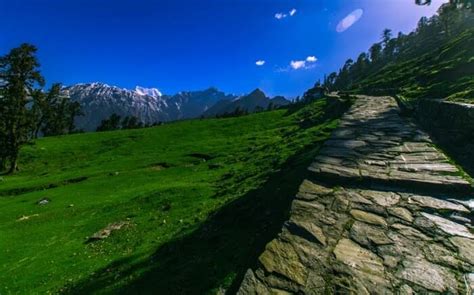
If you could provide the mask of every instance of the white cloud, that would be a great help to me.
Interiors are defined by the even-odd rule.
[[[263,66],[265,64],[265,60],[258,60],[254,63],[258,66]]]
[[[295,62],[293,59],[290,63],[290,65],[293,69],[298,70],[296,69],[304,68],[306,64],[306,61],[302,60],[296,60]]]
[[[349,28],[354,24],[361,18],[363,14],[363,10],[361,9],[356,9],[349,14],[343,19],[339,22],[336,28],[336,31],[340,33],[343,32]]]
[[[275,18],[279,20],[287,17],[287,14],[281,13],[276,13],[275,16]]]
[[[289,16],[291,17],[295,15],[297,11],[294,7],[293,9],[292,9],[287,13],[279,12],[274,15],[275,18],[279,20],[283,19]]]
[[[316,66],[315,63],[318,59],[314,56],[309,56],[304,60],[292,60],[290,63],[289,68],[292,68],[293,70],[306,69],[311,69],[315,67]]]

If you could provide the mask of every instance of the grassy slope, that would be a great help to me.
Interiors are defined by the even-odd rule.
[[[21,154],[20,173],[0,179],[0,294],[41,293],[55,291],[86,293],[144,289],[162,293],[204,293],[230,284],[241,276],[248,264],[280,227],[284,219],[289,201],[319,145],[336,125],[336,119],[322,119],[328,104],[324,99],[291,113],[283,109],[236,118],[185,121],[148,129],[84,134],[42,139],[23,149]],[[86,238],[110,223],[127,219],[131,224],[105,240],[86,244]],[[40,206],[35,203],[44,196],[52,200],[48,205]],[[192,153],[204,154],[213,158],[206,161]],[[18,221],[21,216],[30,216],[28,220]]]
[[[374,89],[397,89],[397,93],[410,99],[421,98],[447,98],[453,100],[467,100],[472,102],[474,98],[474,29],[470,29],[457,36],[453,36],[447,43],[422,55],[401,60],[389,64],[360,82],[359,87],[361,87],[363,92],[369,92]]]

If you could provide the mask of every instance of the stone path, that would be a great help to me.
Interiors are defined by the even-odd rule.
[[[341,120],[340,128],[335,131],[309,169],[313,172],[313,177],[303,182],[292,205],[289,220],[285,223],[279,236],[270,242],[260,257],[258,269],[249,269],[237,294],[474,294],[474,233],[471,195],[473,186],[460,176],[458,169],[449,162],[445,155],[433,147],[428,136],[411,123],[399,117],[397,104],[392,98],[361,96]]]

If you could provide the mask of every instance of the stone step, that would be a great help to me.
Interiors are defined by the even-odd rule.
[[[453,193],[458,195],[463,199],[472,197],[474,194],[474,187],[470,182],[460,177],[447,175],[424,175],[416,173],[397,171],[390,174],[381,169],[372,171],[369,173],[356,167],[352,167],[322,164],[315,162],[307,169],[312,172],[311,179],[339,185],[354,185],[370,187],[386,187],[394,190],[433,193]]]

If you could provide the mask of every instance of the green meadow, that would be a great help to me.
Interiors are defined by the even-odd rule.
[[[198,294],[214,293],[222,288],[234,288],[265,245],[279,230],[288,213],[290,201],[302,179],[307,175],[306,168],[322,143],[337,124],[337,118],[345,108],[327,98],[307,105],[231,118],[181,121],[151,128],[82,134],[44,138],[22,148],[18,173],[12,176],[0,176],[0,294],[81,293],[113,293]],[[90,241],[88,237],[117,221],[124,225],[112,232],[108,238]],[[42,198],[50,201],[44,205],[37,204]]]

